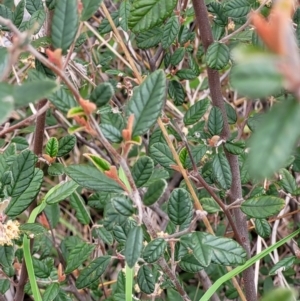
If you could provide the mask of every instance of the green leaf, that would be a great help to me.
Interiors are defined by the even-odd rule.
[[[52,176],[58,176],[64,174],[65,170],[64,172],[64,165],[60,163],[53,163],[48,167],[48,171],[47,169],[49,175]]]
[[[190,125],[195,123],[199,121],[199,120],[206,112],[210,104],[210,102],[208,98],[206,98],[197,102],[188,109],[184,116],[184,121],[185,125]]]
[[[283,78],[278,69],[278,62],[279,58],[273,55],[263,52],[254,52],[250,49],[236,49],[234,55],[235,61],[238,63],[231,68],[230,78],[230,82],[233,88],[237,89],[239,93],[252,98],[261,98],[279,93],[283,86]]]
[[[231,239],[222,237],[218,237],[208,234],[207,233],[206,238],[204,244],[212,249],[212,262],[226,266],[231,265],[239,265],[244,264],[247,258],[247,255],[244,249],[235,241]]]
[[[52,22],[52,26],[51,35],[53,46],[56,49],[61,48],[63,53],[66,53],[71,44],[73,43],[77,32],[79,22],[78,21],[78,11],[77,2],[73,0],[61,0],[56,3],[53,17]]]
[[[101,23],[99,27],[98,28],[99,33],[103,35],[112,31],[112,28],[107,18],[104,18]],[[120,26],[119,25],[119,11],[115,11],[110,14],[110,15],[116,27]]]
[[[145,134],[149,129],[156,121],[160,114],[165,101],[166,83],[166,78],[162,70],[157,70],[152,73],[145,79],[141,85],[133,90],[133,95],[130,100],[127,107],[127,116],[134,115],[134,123],[132,137],[137,136]]]
[[[114,143],[120,143],[123,139],[120,129],[116,128],[116,127],[110,124],[101,124],[100,126],[101,130],[106,138],[109,140]]]
[[[103,106],[109,102],[113,96],[114,94],[114,89],[112,85],[108,82],[105,82],[100,84],[93,90],[92,94],[91,92],[90,100],[95,103],[98,107]]]
[[[58,203],[55,204],[49,205],[48,205],[44,208],[44,212],[46,215],[48,221],[51,227],[52,228],[56,228],[57,224],[58,225],[60,218],[60,208]]]
[[[210,112],[208,120],[208,129],[211,135],[218,135],[222,132],[223,126],[223,118],[221,110],[217,107],[213,106]]]
[[[47,231],[43,226],[37,223],[27,223],[20,225],[20,230],[28,236],[33,234],[34,236],[45,235]]]
[[[81,21],[86,21],[92,17],[94,13],[98,10],[99,7],[102,2],[102,0],[82,0],[83,8],[81,15]]]
[[[90,222],[91,218],[86,206],[86,205],[82,197],[75,191],[70,196],[70,204],[72,208],[76,210],[75,216],[80,223],[84,225],[88,225]]]
[[[43,295],[43,301],[53,301],[55,299],[59,292],[60,287],[59,284],[54,282],[47,286],[47,287]]]
[[[238,18],[246,16],[249,12],[251,8],[248,0],[229,0],[231,1],[227,1],[224,5],[224,12],[225,16],[233,18]]]
[[[114,241],[114,238],[110,231],[107,231],[105,227],[102,226],[104,225],[100,225],[100,227],[97,227],[95,230],[97,234],[97,237],[100,237],[103,241],[105,243],[109,245],[112,245]]]
[[[148,156],[144,156],[142,157],[141,157],[137,160],[132,169],[132,175],[135,183],[137,187],[142,187],[150,178],[152,174],[154,168],[154,164],[153,160],[149,157]]]
[[[219,70],[223,69],[228,63],[230,58],[229,49],[225,44],[217,42],[213,42],[208,48],[206,54],[206,62],[209,68]]]
[[[260,125],[264,118],[265,114],[260,113],[256,113],[256,114],[250,116],[247,121],[247,124],[251,131],[254,132],[260,127]]]
[[[183,45],[189,41],[189,40],[193,40],[195,36],[196,35],[192,32],[190,30],[189,26],[182,25],[179,31],[178,36],[178,42],[181,44],[179,45],[185,46]]]
[[[180,28],[178,20],[178,16],[173,16],[165,23],[162,39],[162,45],[163,49],[166,49],[170,47],[174,41],[178,33]]]
[[[279,261],[273,266],[272,267],[269,271],[269,275],[273,275],[276,274],[277,270],[283,268],[283,270],[285,270],[293,265],[296,259],[296,257],[294,256],[288,256]]]
[[[194,70],[185,68],[183,68],[179,70],[176,74],[177,77],[181,80],[190,80],[195,79],[198,75]]]
[[[129,22],[128,24],[130,29],[134,32],[141,32],[147,30],[163,23],[166,18],[171,14],[177,3],[177,0],[135,0],[132,5],[130,13]]]
[[[10,8],[9,8],[6,6],[2,4],[0,4],[0,16],[6,19],[13,20],[13,13]],[[1,24],[0,25],[0,29],[5,30],[7,31],[8,29],[4,26]]]
[[[120,214],[124,216],[131,216],[134,212],[134,210],[132,202],[129,198],[127,198],[124,196],[117,196],[113,198],[112,197],[111,201],[116,211]]]
[[[196,76],[199,76],[200,75],[200,71],[199,64],[195,59],[193,55],[189,52],[187,52],[188,60],[188,64],[190,68]]]
[[[118,226],[120,225],[116,225],[113,229],[114,238],[115,238],[117,242],[124,244],[125,244],[125,243],[127,239],[127,234],[124,227]]]
[[[227,115],[229,125],[230,124],[235,124],[237,121],[237,115],[235,110],[231,105],[226,102],[225,103],[225,107]]]
[[[5,246],[0,245],[0,265],[3,267],[7,269],[11,267],[13,262],[14,256],[14,249],[12,246],[4,245]]]
[[[98,170],[101,171],[101,172],[110,170],[111,166],[109,162],[99,156],[100,155],[86,154],[85,152],[84,156],[89,159]]]
[[[76,143],[76,136],[72,135],[65,135],[65,136],[60,139],[59,138],[58,144],[58,148],[57,157],[62,157],[68,154],[74,147]]]
[[[186,168],[186,161],[188,157],[188,152],[186,148],[187,147],[185,147],[181,149],[179,155],[180,162],[181,162],[184,168]]]
[[[29,186],[32,179],[33,179],[35,170],[35,165],[37,161],[37,157],[29,150],[25,150],[17,156],[10,168],[11,172],[11,180],[10,184],[7,188],[7,192],[9,196],[14,197],[21,195]]]
[[[119,20],[121,28],[125,31],[128,31],[128,24],[130,13],[131,7],[131,3],[129,0],[125,0],[121,2],[119,10],[119,14],[120,20]]]
[[[201,198],[201,205],[202,205],[204,210],[208,212],[209,214],[213,214],[218,212],[222,210],[221,209],[217,203],[213,198]]]
[[[112,192],[123,192],[123,190],[116,182],[109,178],[105,175],[95,168],[87,165],[71,165],[66,168],[66,174],[79,184],[79,185],[95,191]]]
[[[288,170],[284,169],[281,169],[279,172],[279,173],[281,177],[280,183],[285,191],[291,194],[293,194],[294,190],[295,192],[297,188],[297,184],[295,179]]]
[[[246,215],[260,219],[266,218],[277,214],[282,210],[285,204],[284,200],[280,198],[272,196],[258,196],[260,197],[255,197],[247,200],[242,203],[241,208],[241,209]]]
[[[0,122],[2,123],[6,121],[6,119],[13,110],[14,108],[14,99],[13,90],[12,86],[6,83],[0,83],[0,111],[1,109]],[[4,64],[6,65],[7,61],[7,56],[6,56]],[[7,67],[2,65],[3,70]],[[0,7],[1,9],[1,5],[0,3]],[[3,50],[2,53],[3,55]]]
[[[53,268],[54,262],[53,258],[49,258],[49,257],[43,260],[40,260],[34,257],[32,259],[33,263],[34,273],[36,277],[41,278],[47,278],[50,276],[52,268]]]
[[[143,252],[143,259],[148,263],[153,263],[159,259],[164,253],[166,249],[167,245],[166,241],[162,238],[157,238],[148,243]]]
[[[182,86],[181,83],[175,80],[171,80],[169,83],[168,89],[168,93],[171,99],[172,98],[174,102],[174,104],[178,106],[183,104],[185,100],[186,95],[185,91]]]
[[[65,88],[62,87],[56,91],[47,98],[56,106],[57,110],[58,109],[64,113],[67,113],[72,107],[76,107],[78,105],[77,104],[73,96],[69,93],[67,91]]]
[[[158,142],[153,144],[150,147],[150,153],[152,158],[156,161],[162,166],[168,169],[171,169],[170,165],[177,165],[169,148],[165,143]]]
[[[255,227],[257,234],[263,238],[268,238],[270,236],[271,232],[271,228],[267,220],[263,219],[255,219]]]
[[[155,288],[155,279],[153,271],[149,266],[143,265],[142,265],[139,270],[137,276],[137,282],[142,292],[146,293],[147,294],[151,294],[154,292]]]
[[[239,155],[243,153],[245,148],[245,142],[243,141],[237,141],[235,142],[229,141],[224,144],[225,149],[230,153],[234,154],[235,155]]]
[[[57,83],[54,81],[50,80],[46,79],[48,80],[41,80],[23,83],[21,86],[15,86],[14,89],[14,96],[15,104],[18,106],[25,106],[31,102],[33,102],[46,98],[52,94],[58,87]]]
[[[288,288],[274,288],[276,289],[271,289],[273,290],[269,292],[260,300],[263,301],[272,301],[274,300],[279,301],[292,301],[296,300],[295,292],[292,289]]]
[[[210,265],[212,258],[213,253],[211,248],[205,244],[206,240],[206,236],[199,232],[195,232],[190,235],[192,240],[193,246],[193,254],[197,260],[203,267],[207,267]]]
[[[57,138],[53,137],[51,137],[48,141],[46,145],[46,154],[53,158],[56,157],[56,156],[58,152],[58,142]]]
[[[298,139],[300,132],[300,128],[295,126],[299,120],[300,112],[300,104],[295,100],[287,100],[282,103],[275,105],[265,116],[259,126],[259,130],[256,131],[251,138],[250,143],[250,151],[248,159],[248,166],[249,172],[253,177],[264,178],[269,176],[283,166],[292,153],[294,145]]]
[[[61,183],[58,184],[50,189],[47,193],[44,198],[46,203],[50,205],[53,204],[57,203],[65,199],[71,195],[78,187],[78,184],[75,182],[71,180],[69,180],[69,181]]]
[[[137,45],[140,49],[148,49],[157,46],[158,44],[161,40],[163,31],[162,30],[160,27],[155,27],[148,30],[137,35],[136,39]]]
[[[19,27],[21,24],[24,16],[25,4],[25,0],[21,0],[16,7],[16,8],[13,14],[13,22],[16,27]]]
[[[76,269],[86,260],[87,260],[95,248],[95,246],[84,242],[77,244],[70,252],[67,258],[65,273],[68,274],[75,270]]]
[[[90,285],[97,281],[99,281],[102,274],[104,273],[110,262],[111,257],[109,256],[101,256],[92,261],[87,267],[80,271],[80,274],[76,281],[76,288],[81,289]]]
[[[170,64],[174,66],[178,65],[182,60],[184,58],[185,50],[186,52],[185,47],[180,47],[176,49],[172,55],[170,59]]]
[[[159,179],[150,185],[143,198],[143,202],[146,206],[150,206],[160,199],[160,198],[164,193],[167,187],[167,182],[163,179]]]
[[[138,226],[131,229],[128,235],[127,240],[125,244],[125,249],[124,253],[126,262],[129,268],[133,268],[135,264],[140,256],[143,246],[143,232],[142,227]]]
[[[18,136],[11,139],[11,143],[15,143],[16,145],[16,147],[18,151],[22,151],[29,147],[29,145],[27,139],[23,137]]]
[[[31,203],[36,197],[40,190],[43,180],[43,174],[42,170],[35,168],[34,173],[34,175],[27,188],[21,194],[14,197],[12,197],[11,201],[10,201],[8,206],[5,211],[5,214],[11,218],[14,218],[23,212]]]
[[[5,150],[0,156],[0,175],[2,176],[4,172],[8,169],[7,159],[12,156],[15,156],[16,154],[16,145],[13,143],[12,143],[8,145]]]
[[[192,201],[190,195],[185,189],[181,188],[177,188],[172,191],[170,198],[167,205],[168,211],[168,215],[171,221],[176,225],[180,225],[184,223],[186,219],[190,216],[190,214],[193,209],[192,205]]]
[[[26,9],[31,16],[35,11],[42,10],[43,8],[43,4],[41,0],[26,0]]]
[[[10,281],[7,279],[0,279],[0,293],[3,295],[9,290],[10,286]]]
[[[33,34],[37,34],[39,32],[43,25],[46,19],[46,12],[42,9],[43,10],[38,10],[33,13],[30,19],[27,24],[26,29],[31,30],[33,30]]]
[[[180,259],[179,266],[181,269],[189,273],[196,273],[203,269],[203,267],[195,257],[193,254],[187,254]]]
[[[206,145],[203,145],[199,144],[199,145],[191,147],[191,155],[193,159],[196,164],[197,165],[198,165],[203,157],[206,153],[207,152],[207,148]],[[185,163],[186,168],[188,168],[188,169],[192,168],[192,164],[191,160],[189,156],[187,156]]]
[[[213,176],[214,178],[222,188],[226,190],[230,188],[231,186],[232,180],[232,176],[230,167],[227,159],[224,154],[219,152],[214,156],[212,166]]]

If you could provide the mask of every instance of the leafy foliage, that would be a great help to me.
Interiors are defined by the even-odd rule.
[[[285,243],[292,239],[297,246],[299,230],[290,234],[292,228],[297,229],[300,161],[299,133],[299,74],[300,8],[290,20],[289,0],[279,0],[271,4],[248,0],[207,1],[149,0],[117,0],[112,3],[100,0],[23,0],[19,1],[3,0],[0,4],[1,45],[0,50],[0,235],[0,294],[19,300],[25,293],[33,300],[41,301],[95,300],[209,300],[214,293],[220,299],[256,300],[255,284],[259,297],[272,290],[278,274],[287,287],[298,286],[299,259]],[[294,300],[292,290],[281,289],[261,300]],[[251,268],[258,260],[260,264],[257,284]],[[211,285],[208,289],[198,277],[210,279]],[[244,290],[239,288],[241,281],[231,280],[236,276],[243,277]],[[207,8],[209,19],[199,17]],[[267,255],[276,250],[280,259]],[[10,288],[16,283],[16,292]]]

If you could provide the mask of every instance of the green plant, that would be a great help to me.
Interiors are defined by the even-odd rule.
[[[5,0],[0,2],[0,32],[3,43],[0,49],[0,228],[0,292],[5,300],[9,290],[16,300],[23,300],[25,294],[38,301],[58,300],[213,300],[234,299],[256,301],[279,282],[286,287],[299,285],[296,275],[298,259],[297,243],[299,150],[296,146],[300,135],[297,123],[300,114],[298,36],[299,10],[293,11],[296,36],[291,25],[292,0],[280,0],[271,7],[269,1],[231,0],[221,2],[210,0],[125,0],[121,1],[75,0]],[[281,288],[278,292],[278,300],[287,301],[297,298],[291,290]],[[293,246],[285,244],[293,238]],[[269,24],[261,14],[269,17]]]

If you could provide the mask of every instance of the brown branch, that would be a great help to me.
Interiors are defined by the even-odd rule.
[[[6,134],[18,129],[22,128],[23,126],[27,126],[33,122],[36,118],[44,113],[49,107],[49,103],[48,103],[45,105],[33,115],[32,115],[21,121],[9,127],[3,129],[0,133],[0,137],[2,137]]]
[[[198,275],[200,279],[200,281],[205,291],[209,289],[212,285],[212,283],[205,270],[200,270],[198,273]],[[220,301],[220,299],[217,293],[215,293],[211,296],[210,301]]]
[[[223,116],[224,126],[222,134],[222,138],[226,140],[230,137],[230,131],[220,83],[220,79],[218,71],[207,68],[208,79],[213,105],[217,107],[221,110]],[[193,6],[195,11],[196,19],[205,51],[214,41],[212,34],[211,27],[209,22],[207,9],[204,0],[192,0]],[[231,202],[242,198],[241,184],[238,157],[226,152],[226,155],[230,165],[232,176],[232,183],[229,195]],[[247,228],[246,216],[242,213],[240,209],[235,209],[234,212],[237,228],[239,229],[239,241],[243,241],[242,245],[246,251],[249,258],[250,256],[250,243]],[[254,271],[252,267],[243,272],[243,275],[245,286],[246,297],[248,301],[256,301],[257,299],[254,278]]]

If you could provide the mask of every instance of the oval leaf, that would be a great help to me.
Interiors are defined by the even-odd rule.
[[[137,275],[137,282],[141,290],[142,291],[147,294],[151,294],[154,292],[155,288],[155,278],[153,272],[151,268],[145,265],[144,265],[140,267],[140,268]]]
[[[212,165],[213,175],[214,178],[222,188],[226,190],[230,188],[231,186],[232,180],[232,176],[230,167],[227,159],[223,153],[217,153],[214,157]]]
[[[229,53],[229,49],[225,44],[217,42],[215,42],[210,45],[207,50],[206,55],[206,62],[209,68],[210,68],[218,70],[222,69],[228,64],[230,56]]]
[[[171,14],[177,3],[177,0],[150,0],[146,1],[142,0],[135,0],[131,8],[129,20],[129,28],[134,32],[140,32],[154,27],[154,26],[162,24],[165,19]]]
[[[246,215],[260,219],[266,218],[279,213],[285,205],[285,201],[282,199],[277,197],[271,196],[259,196],[261,197],[256,197],[249,199],[242,203],[241,208],[241,209]]]
[[[51,39],[52,37],[53,47],[57,49],[61,48],[64,54],[73,42],[77,32],[79,22],[78,21],[78,5],[76,1],[72,0],[61,0],[56,3],[53,17],[52,22]]]
[[[117,183],[102,173],[97,169],[91,166],[85,165],[71,165],[66,168],[66,174],[79,184],[79,185],[95,191],[112,192],[122,192],[123,190]]]
[[[177,188],[172,191],[168,204],[168,215],[170,219],[175,225],[179,225],[183,224],[188,217],[189,217],[193,207],[192,206],[192,201],[190,195],[185,189],[181,188]]]
[[[140,256],[142,250],[143,244],[143,232],[142,228],[139,226],[131,229],[128,235],[127,240],[125,244],[125,249],[124,253],[126,262],[129,268],[133,268],[135,264]]]
[[[81,289],[90,285],[97,281],[99,281],[99,279],[106,269],[110,262],[111,257],[109,256],[101,256],[91,262],[87,267],[80,271],[80,274],[76,281],[76,288]]]
[[[147,191],[144,196],[143,201],[143,202],[146,206],[150,206],[160,199],[159,198],[164,194],[164,193],[167,187],[167,183],[164,179],[160,179],[156,181],[149,186]]]
[[[152,263],[158,260],[163,254],[166,248],[167,244],[165,240],[161,238],[157,238],[157,239],[152,240],[145,248],[143,252],[143,258],[146,262],[151,263]]]
[[[142,157],[141,157],[137,160],[132,169],[132,175],[135,183],[137,187],[141,187],[148,181],[152,174],[154,168],[154,164],[153,160],[149,157],[148,156],[144,156]]]
[[[148,131],[151,126],[155,123],[160,114],[165,101],[166,83],[166,78],[164,72],[161,70],[157,70],[147,77],[142,84],[138,87],[134,89],[133,94],[128,104],[127,111],[127,116],[134,115],[134,123],[132,137],[142,135]]]

